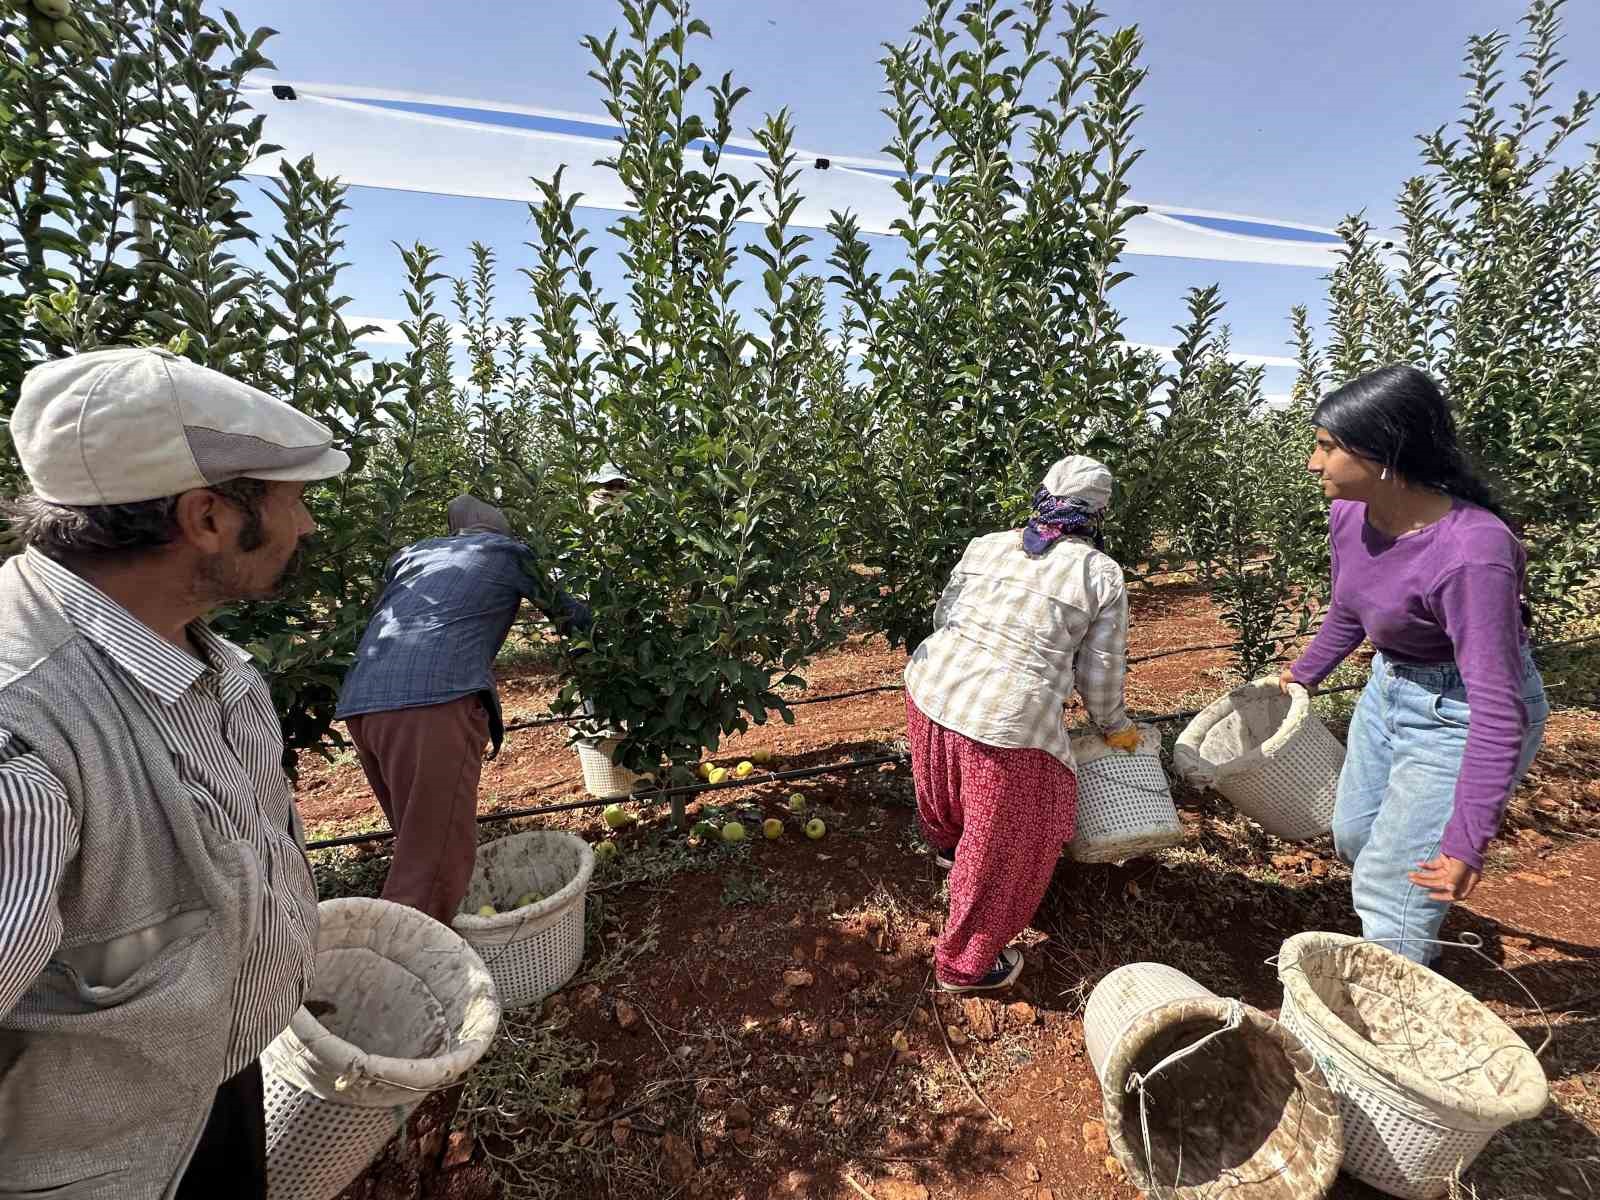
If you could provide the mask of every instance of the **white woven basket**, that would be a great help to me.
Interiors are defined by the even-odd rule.
[[[1309,693],[1296,683],[1285,696],[1274,677],[1246,684],[1209,705],[1182,731],[1173,753],[1176,772],[1193,786],[1213,788],[1269,833],[1287,840],[1307,840],[1331,830],[1337,784],[1345,751],[1311,709]]]
[[[1428,1200],[1448,1194],[1453,1179],[1467,1169],[1495,1133],[1508,1124],[1535,1116],[1544,1108],[1549,1090],[1541,1063],[1520,1036],[1473,996],[1434,972],[1374,943],[1336,933],[1306,932],[1287,939],[1280,952],[1277,970],[1284,989],[1281,1021],[1297,1034],[1317,1059],[1339,1101],[1345,1129],[1345,1169],[1350,1175],[1403,1200]]]
[[[1183,973],[1158,963],[1137,963],[1113,970],[1093,991],[1084,1016],[1085,1042],[1103,1090],[1103,1115],[1111,1149],[1138,1188],[1166,1200],[1317,1200],[1331,1189],[1340,1161],[1340,1120],[1337,1103],[1312,1058],[1287,1029],[1260,1011],[1217,996]]]
[[[610,799],[626,797],[633,791],[641,776],[613,762],[611,756],[619,742],[619,738],[612,737],[603,739],[579,741],[575,745],[583,774],[585,790],[597,798]]]
[[[304,1006],[261,1056],[264,1078],[270,1200],[329,1200],[371,1163],[425,1095],[461,1080],[488,1047],[498,1026],[501,1011],[494,984],[482,961],[461,938],[420,911],[381,900],[348,897],[320,904],[315,977]]]
[[[1132,754],[1111,747],[1095,734],[1072,739],[1072,748],[1077,767],[1077,803],[1075,833],[1067,848],[1068,857],[1081,862],[1117,862],[1177,845],[1183,840],[1183,831],[1160,760],[1160,735],[1152,726],[1141,726],[1139,748]]]
[[[564,832],[535,829],[481,845],[461,913],[453,920],[453,927],[481,956],[498,988],[503,1006],[509,1010],[534,1005],[566,984],[576,972],[583,957],[587,888],[596,862],[586,841]],[[483,918],[474,914],[486,903],[501,908],[528,892],[543,892],[545,900]]]
[[[1140,962],[1121,966],[1108,973],[1092,991],[1083,1016],[1084,1040],[1092,1066],[1104,1085],[1103,1067],[1126,1030],[1141,1016],[1166,1004],[1198,998],[1217,998],[1216,994],[1179,970],[1160,963]]]

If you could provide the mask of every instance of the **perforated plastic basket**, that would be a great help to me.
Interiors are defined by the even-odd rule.
[[[587,888],[596,862],[587,842],[569,833],[536,829],[481,845],[461,913],[455,919],[452,926],[482,957],[508,1010],[535,1004],[565,985],[577,971],[583,956]],[[486,903],[501,909],[528,892],[543,893],[545,900],[483,918],[474,914]]]
[[[1313,1058],[1286,1027],[1256,1009],[1217,996],[1181,972],[1161,964],[1139,963],[1114,970],[1094,989],[1085,1013],[1085,1041],[1104,1094],[1102,1111],[1112,1151],[1137,1187],[1164,1200],[1317,1200],[1331,1190],[1340,1162],[1341,1123],[1337,1104]]]
[[[1330,831],[1337,783],[1344,759],[1344,748],[1311,710],[1309,693],[1296,683],[1285,696],[1274,677],[1245,684],[1209,705],[1182,731],[1174,751],[1174,766],[1180,776],[1195,786],[1213,788],[1269,833],[1288,840],[1306,840]]]
[[[1345,1130],[1345,1171],[1401,1200],[1429,1200],[1449,1194],[1453,1178],[1470,1166],[1494,1134],[1508,1124],[1538,1115],[1548,1099],[1547,1079],[1536,1055],[1515,1031],[1478,1000],[1442,976],[1379,945],[1336,933],[1306,932],[1284,941],[1277,964],[1284,991],[1281,1019],[1314,1054],[1339,1102]]]
[[[611,756],[620,739],[614,737],[576,742],[576,749],[583,774],[585,790],[597,798],[620,798],[629,796],[642,776],[618,765],[612,761]]]
[[[1137,751],[1130,754],[1107,745],[1096,735],[1073,738],[1072,747],[1077,766],[1077,808],[1075,834],[1067,849],[1067,856],[1079,862],[1117,862],[1180,844],[1184,834],[1160,760],[1160,736],[1153,727],[1143,726]]]
[[[306,1004],[261,1055],[264,1077],[270,1200],[329,1200],[369,1164],[427,1094],[458,1082],[486,1050],[499,1024],[500,1008],[492,979],[481,960],[461,938],[423,913],[379,899],[347,898],[321,903],[315,977]]]
[[[1165,1004],[1197,998],[1216,998],[1216,994],[1179,970],[1159,963],[1143,962],[1123,965],[1108,973],[1092,991],[1083,1018],[1085,1046],[1097,1075],[1103,1082],[1102,1069],[1124,1032],[1142,1015]]]

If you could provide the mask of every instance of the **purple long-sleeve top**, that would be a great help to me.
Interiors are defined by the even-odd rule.
[[[1457,500],[1446,517],[1422,529],[1395,539],[1368,524],[1364,503],[1334,500],[1330,512],[1332,600],[1318,634],[1290,669],[1295,681],[1314,687],[1367,638],[1388,659],[1399,664],[1435,664],[1454,661],[1461,675],[1470,709],[1466,747],[1455,790],[1454,810],[1439,847],[1443,853],[1481,870],[1486,848],[1497,832],[1512,788],[1528,721],[1523,695],[1521,650],[1525,638],[1519,610],[1526,556],[1516,536],[1495,515],[1480,507]]]

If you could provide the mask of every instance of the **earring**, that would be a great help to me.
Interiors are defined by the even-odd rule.
[[[1385,481],[1389,478],[1389,471],[1387,467],[1381,468],[1380,476],[1380,480]]]

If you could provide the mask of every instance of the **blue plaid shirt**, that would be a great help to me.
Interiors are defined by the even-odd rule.
[[[343,685],[336,713],[338,718],[442,703],[480,693],[488,709],[495,750],[504,733],[491,665],[509,633],[524,598],[538,603],[562,632],[589,627],[589,610],[549,584],[538,570],[526,545],[511,537],[486,531],[422,540],[396,553],[386,566],[384,588]]]

